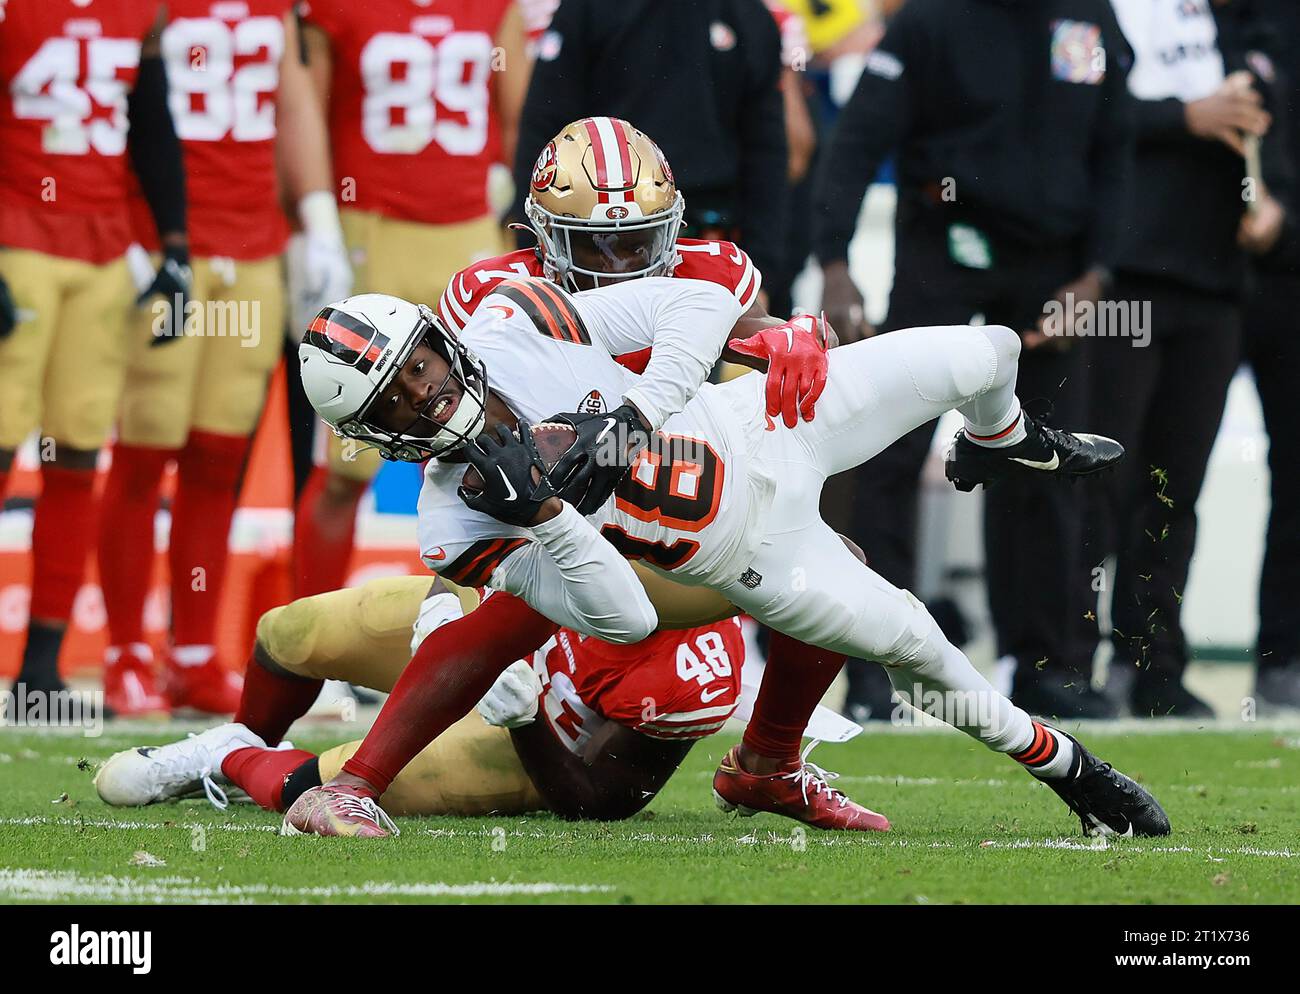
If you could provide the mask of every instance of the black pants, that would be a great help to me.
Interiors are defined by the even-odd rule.
[[[1241,356],[1241,307],[1237,299],[1214,296],[1169,283],[1120,274],[1115,287],[1115,300],[1150,303],[1150,345],[1134,348],[1134,338],[1097,338],[1090,345],[1093,430],[1121,440],[1128,451],[1118,469],[1093,490],[1085,525],[1085,567],[1091,571],[1113,550],[1117,557],[1112,613],[1116,665],[1138,665],[1137,684],[1157,687],[1180,679],[1189,657],[1181,625],[1181,605],[1196,537],[1196,504],[1222,416],[1227,391]]]
[[[1259,588],[1259,630],[1256,651],[1259,669],[1284,666],[1300,657],[1300,615],[1295,602],[1300,585],[1300,406],[1294,390],[1300,381],[1300,276],[1261,275],[1246,314],[1245,355],[1253,367],[1269,440],[1269,463],[1271,474],[1271,507]]]
[[[1079,492],[1051,481],[1005,482],[986,492],[984,527],[987,582],[999,653],[1019,660],[1017,682],[1037,679],[1044,674],[1077,672],[1082,663],[1070,655],[1070,619],[1083,610],[1077,585],[1070,581],[1078,572],[1081,509]],[[968,323],[978,313],[990,324],[1004,324],[1020,332],[1035,327],[1046,301],[1063,285],[1079,276],[1082,266],[1073,246],[1031,249],[994,244],[993,268],[978,270],[960,267],[949,258],[947,226],[925,209],[901,205],[896,234],[896,274],[883,333],[906,327]],[[934,434],[933,422],[915,430],[856,471],[852,519],[847,533],[863,547],[873,568],[896,586],[914,586],[919,476]],[[1029,410],[1050,408],[1050,422],[1072,428],[1081,427],[1087,395],[1078,345],[1065,351],[1038,349],[1022,352],[1017,393]],[[850,694],[856,681],[868,678],[850,668]]]

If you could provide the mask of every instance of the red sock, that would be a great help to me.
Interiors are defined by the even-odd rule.
[[[319,694],[323,681],[274,673],[259,662],[256,650],[250,658],[244,674],[244,682],[239,707],[233,720],[247,727],[271,746],[278,744],[294,721],[306,714]]]
[[[75,597],[84,579],[87,557],[96,537],[97,508],[94,494],[95,474],[93,470],[69,469],[47,463],[42,466],[42,491],[36,506],[32,537],[33,578],[30,617],[69,621]]]
[[[803,643],[772,629],[767,663],[751,718],[743,738],[744,745],[762,757],[775,759],[796,758],[809,717],[843,666],[845,656]]]
[[[112,464],[103,495],[98,550],[98,560],[111,644],[117,646],[144,641],[143,612],[154,561],[154,522],[162,476],[168,460],[175,456],[176,450],[118,443],[114,446]]]
[[[303,750],[291,749],[281,750],[246,747],[231,752],[222,762],[222,773],[233,783],[245,791],[255,803],[264,809],[272,811],[284,811],[281,800],[286,778],[304,763],[315,758],[315,754]]]
[[[295,596],[299,598],[342,588],[345,583],[353,549],[357,508],[366,488],[358,486],[348,498],[342,499],[328,495],[326,491],[330,474],[325,467],[314,467],[297,503],[294,536]]]
[[[496,592],[471,613],[439,628],[427,637],[403,673],[357,752],[344,764],[344,771],[365,779],[380,796],[399,772],[429,743],[473,708],[507,666],[535,650],[557,631],[559,627],[533,610],[523,600]]]
[[[238,487],[250,439],[246,437],[192,430],[178,458],[178,489],[173,507],[170,546],[173,639],[176,645],[213,645],[217,609],[228,558],[230,526],[238,495]]]

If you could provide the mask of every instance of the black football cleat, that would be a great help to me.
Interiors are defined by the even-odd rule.
[[[1112,467],[1122,459],[1125,449],[1118,441],[1099,435],[1067,432],[1040,424],[1027,414],[1021,412],[1027,437],[1012,445],[1001,448],[990,448],[971,441],[963,430],[958,432],[945,458],[945,475],[959,491],[970,492],[979,484],[988,485],[1009,477],[1031,478],[1052,476],[1071,479],[1096,474]]]
[[[1072,774],[1064,778],[1042,778],[1042,782],[1051,787],[1080,819],[1085,835],[1150,836],[1164,836],[1170,834],[1171,828],[1167,815],[1151,794],[1131,779],[1090,753],[1077,739],[1068,735],[1076,750],[1076,766]]]

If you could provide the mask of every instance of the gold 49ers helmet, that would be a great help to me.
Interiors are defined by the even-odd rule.
[[[676,188],[671,169],[655,142],[624,120],[594,116],[570,124],[542,149],[531,177],[524,210],[539,239],[546,276],[574,290],[589,289],[612,281],[669,274],[676,262],[676,241],[684,210],[684,198]]]

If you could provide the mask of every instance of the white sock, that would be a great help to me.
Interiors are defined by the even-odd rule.
[[[969,417],[966,418],[965,431],[966,437],[975,444],[991,448],[1001,448],[1013,445],[1024,439],[1026,435],[1019,401],[1013,395],[1011,408],[992,425],[982,425],[974,423]]]
[[[1032,721],[1033,736],[1027,745],[1010,753],[1011,757],[1026,767],[1031,774],[1041,779],[1055,779],[1065,777],[1071,773],[1075,764],[1076,749],[1071,739],[1049,726]]]

